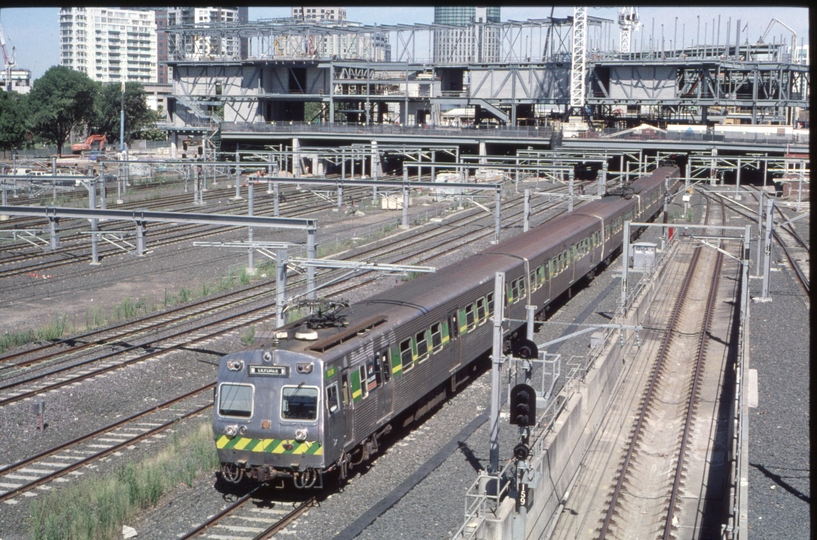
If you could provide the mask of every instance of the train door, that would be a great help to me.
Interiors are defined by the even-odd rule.
[[[346,426],[346,432],[345,441],[354,441],[354,415],[350,382],[348,370],[342,374],[340,391],[343,408],[343,416]]]
[[[392,414],[393,409],[393,398],[394,386],[391,375],[391,369],[388,348],[383,348],[376,356],[374,360],[374,366],[377,383],[378,416],[381,420]]]
[[[345,410],[341,408],[341,393],[338,381],[337,380],[326,386],[325,393],[325,408],[326,420],[325,424],[326,428],[324,439],[326,446],[324,453],[328,460],[332,460],[336,459],[344,445],[346,435],[344,426]]]
[[[453,371],[461,365],[462,361],[462,352],[461,341],[459,338],[459,324],[457,311],[456,310],[450,314],[447,320],[450,344],[451,342],[452,358],[451,372]]]

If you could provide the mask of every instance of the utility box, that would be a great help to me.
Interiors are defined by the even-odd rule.
[[[381,201],[381,209],[386,210],[403,210],[403,198],[402,194],[394,195],[382,196]],[[409,206],[413,205],[412,204],[411,197],[409,197]]]
[[[638,242],[630,245],[630,255],[632,263],[632,270],[636,272],[647,272],[651,271],[654,265],[657,247],[657,244],[648,242]]]

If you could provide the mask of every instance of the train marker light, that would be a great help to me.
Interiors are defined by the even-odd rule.
[[[513,454],[516,459],[522,461],[526,460],[530,453],[530,449],[525,444],[521,443],[515,446],[513,450]]]
[[[517,384],[511,389],[510,402],[510,423],[521,426],[532,426],[536,424],[536,394],[534,389],[530,385],[524,384]]]

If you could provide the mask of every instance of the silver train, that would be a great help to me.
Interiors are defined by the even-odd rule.
[[[380,438],[397,422],[405,425],[444,400],[449,381],[454,389],[469,367],[491,348],[495,272],[506,272],[506,317],[524,321],[526,303],[542,308],[621,249],[624,221],[649,221],[661,210],[665,193],[677,189],[678,167],[661,166],[614,195],[609,195],[491,247],[474,256],[349,306],[342,319],[301,319],[278,330],[275,340],[227,355],[220,360],[212,425],[223,478],[233,483],[249,477],[261,482],[288,477],[297,488],[322,488],[325,474],[334,471],[344,480],[352,467],[377,453]],[[507,335],[512,336],[522,324],[512,322]]]

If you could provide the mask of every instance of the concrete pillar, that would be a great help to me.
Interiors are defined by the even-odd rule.
[[[178,159],[178,133],[174,131],[171,134],[170,159],[174,160]]]
[[[279,217],[279,204],[280,206],[279,197],[280,197],[279,192],[279,183],[276,182],[273,186],[274,209],[274,217]]]
[[[527,232],[529,229],[530,210],[530,205],[531,189],[524,189],[524,200],[523,223],[523,232]]]
[[[59,230],[59,217],[49,217],[50,239],[50,249],[54,250],[58,249],[60,245]],[[3,193],[5,199],[5,189]],[[6,203],[4,199],[4,206]]]
[[[136,242],[137,256],[144,256],[146,249],[146,222],[142,221],[136,221]]]
[[[292,158],[293,162],[292,169],[293,174],[296,178],[300,178],[302,174],[301,168],[300,157],[300,144],[298,138],[293,138],[292,148],[293,148],[292,154]]]

